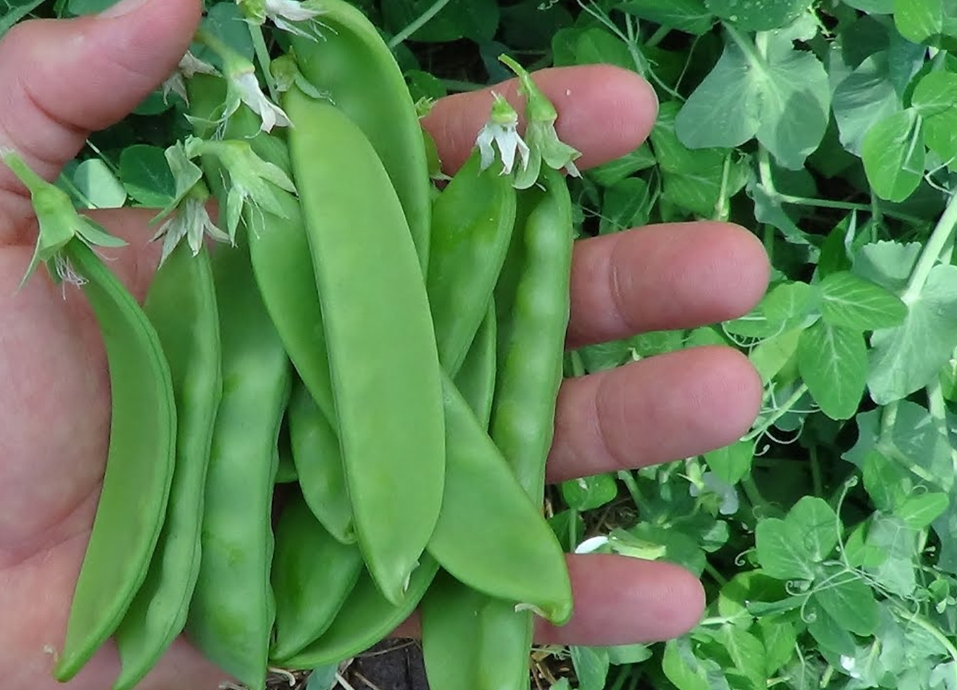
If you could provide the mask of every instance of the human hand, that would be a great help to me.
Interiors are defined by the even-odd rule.
[[[97,503],[109,439],[110,391],[105,355],[95,319],[79,292],[66,299],[40,270],[16,293],[33,251],[37,231],[29,198],[9,171],[0,169],[0,382],[0,593],[0,675],[10,690],[58,688],[50,673],[55,660],[45,649],[59,648]],[[0,42],[0,147],[15,147],[33,168],[51,180],[80,149],[89,133],[121,120],[171,73],[190,43],[201,13],[199,0],[148,0],[125,16],[21,23]],[[565,382],[560,395],[548,477],[553,481],[687,457],[733,442],[750,427],[760,403],[762,385],[746,358],[728,349],[702,348],[649,359],[612,371]],[[694,327],[747,313],[765,291],[769,268],[760,242],[740,228],[713,222],[641,229],[579,242],[573,264],[570,347],[656,330]],[[666,639],[680,634],[696,624],[704,604],[701,586],[691,574],[669,564],[598,555],[569,557],[577,608],[573,621],[563,628],[540,625],[539,641],[598,645]],[[654,96],[646,83],[630,72],[599,66],[545,71],[535,77],[560,111],[559,134],[582,152],[582,169],[616,158],[637,146],[648,133],[656,115]],[[113,270],[140,301],[144,298],[161,252],[146,226],[153,212],[127,209],[90,214],[131,245],[119,251],[104,251]],[[426,122],[450,170],[464,160],[488,110],[474,104],[488,93],[455,96],[438,103]],[[216,688],[223,676],[181,637],[141,688]],[[109,645],[66,687],[101,690],[109,686],[119,667],[116,652]],[[502,93],[515,94],[514,82]]]

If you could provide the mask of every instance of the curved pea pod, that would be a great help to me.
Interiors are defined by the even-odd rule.
[[[170,367],[178,416],[175,466],[164,525],[145,580],[115,634],[122,670],[113,690],[125,690],[136,687],[184,628],[190,601],[199,571],[201,554],[200,535],[206,476],[216,410],[222,394],[220,335],[215,289],[208,253],[204,246],[195,257],[183,242],[171,254],[159,269],[146,297],[144,310],[157,331]]]
[[[488,306],[505,260],[516,217],[516,193],[510,176],[500,174],[492,168],[481,170],[481,155],[476,149],[434,202],[432,233],[427,285],[434,322],[440,361],[445,370],[454,377],[466,356],[471,343],[488,311]]]
[[[342,0],[322,0],[322,13],[318,18],[323,36],[318,40],[309,37],[293,36],[291,42],[301,72],[313,86],[330,97],[331,101],[360,127],[376,151],[392,183],[405,214],[424,275],[428,265],[432,189],[427,155],[417,111],[399,65],[377,29],[358,8]]]
[[[269,577],[274,545],[271,523],[273,492],[277,469],[276,446],[292,383],[292,367],[263,304],[254,279],[244,238],[240,235],[237,247],[221,247],[211,256],[220,315],[224,391],[214,427],[203,514],[201,570],[191,603],[186,629],[190,640],[214,663],[253,690],[263,690],[276,607]]]
[[[273,587],[276,598],[275,632],[270,654],[273,663],[282,663],[283,659],[292,657],[321,636],[332,622],[358,580],[363,568],[362,554],[355,545],[344,545],[331,536],[316,519],[301,494],[296,493],[283,508],[276,530],[276,543],[272,574]]]
[[[561,546],[539,509],[522,489],[508,465],[465,401],[449,380],[445,379],[445,414],[448,452],[444,503],[428,550],[443,568],[464,584],[493,597],[518,603],[519,608],[533,609],[557,625],[565,624],[572,615],[572,595],[570,579]]]
[[[526,690],[530,687],[529,651],[524,628],[525,613],[516,613],[513,603],[489,597],[464,586],[448,573],[440,570],[420,606],[423,657],[430,688],[434,690]]]
[[[339,541],[345,544],[356,543],[356,538],[351,505],[347,491],[338,438],[334,430],[303,385],[298,385],[294,388],[288,411],[292,455],[304,500],[320,523]]]
[[[386,171],[365,135],[346,115],[328,102],[312,100],[295,87],[285,95],[285,109],[295,126],[289,131],[290,152],[301,201],[321,305],[343,463],[358,542],[369,569],[386,598],[398,606],[405,597],[406,584],[432,534],[441,508],[445,469],[445,443],[441,374],[427,293],[408,225]]]
[[[112,401],[108,457],[94,524],[73,596],[64,645],[53,674],[58,681],[65,682],[73,678],[115,631],[145,579],[149,564],[160,535],[172,480],[176,445],[176,408],[170,368],[158,336],[139,304],[89,247],[78,239],[72,239],[62,251],[76,275],[84,280],[82,287],[100,326],[108,362]]]
[[[412,573],[406,593],[405,601],[399,606],[394,605],[384,598],[368,571],[364,570],[355,586],[333,622],[320,638],[291,658],[284,661],[284,667],[291,669],[311,668],[339,663],[369,649],[387,637],[413,613],[430,587],[439,569],[438,563],[426,553],[419,566]]]
[[[454,379],[455,385],[479,421],[483,430],[488,428],[493,401],[496,373],[497,326],[494,299],[489,304],[485,318],[482,322],[463,363]]]

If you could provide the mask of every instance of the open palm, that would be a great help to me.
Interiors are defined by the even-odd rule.
[[[80,291],[55,287],[41,270],[18,292],[37,235],[30,201],[11,173],[4,169],[0,173],[0,606],[0,676],[9,690],[59,688],[51,676],[55,650],[61,646],[72,595],[96,509],[109,440],[110,390],[105,355],[96,322]],[[21,23],[0,42],[0,147],[16,147],[32,167],[51,180],[80,149],[89,133],[120,121],[173,71],[191,41],[200,16],[200,0],[149,0],[123,16]],[[698,348],[640,362],[609,372],[566,381],[560,396],[548,477],[552,481],[683,458],[730,443],[747,430],[756,415],[761,395],[760,380],[745,358],[724,348]],[[760,243],[742,229],[712,222],[645,228],[581,242],[574,256],[570,347],[656,330],[692,327],[735,317],[748,311],[767,288],[768,264]],[[704,606],[701,586],[693,576],[676,566],[611,556],[577,556],[569,559],[577,605],[573,621],[562,630],[540,625],[541,641],[608,644],[667,639],[694,627]],[[640,145],[657,116],[654,94],[639,76],[613,68],[598,66],[545,71],[535,76],[561,113],[560,136],[583,152],[583,169],[617,157]],[[96,214],[109,231],[131,242],[109,265],[139,300],[144,298],[159,257],[159,247],[148,242],[150,212],[127,209]],[[451,97],[439,102],[427,121],[449,169],[464,161],[487,111],[488,92]],[[182,638],[141,687],[151,690],[216,688],[224,677]],[[119,663],[114,649],[107,647],[66,687],[102,690],[114,679]],[[415,632],[412,620],[400,632]],[[503,93],[514,96],[513,83]]]

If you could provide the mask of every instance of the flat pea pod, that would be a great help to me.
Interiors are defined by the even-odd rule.
[[[252,265],[260,293],[276,329],[299,376],[327,420],[336,420],[330,368],[326,349],[324,324],[304,221],[299,201],[286,191],[276,188],[273,193],[286,214],[283,219],[262,210],[250,218],[249,242]]]
[[[355,545],[344,545],[328,533],[316,519],[300,493],[294,493],[283,507],[275,532],[276,545],[272,573],[273,588],[276,598],[275,632],[270,654],[271,662],[275,664],[298,653],[321,636],[333,621],[358,580],[363,568],[362,554]]]
[[[406,217],[423,273],[427,270],[428,262],[432,188],[426,151],[417,111],[398,63],[377,29],[358,8],[342,0],[323,0],[320,20],[324,34],[319,41],[309,37],[293,36],[291,42],[301,72],[312,85],[329,96],[339,110],[349,116],[365,134],[380,158],[391,180]]]
[[[62,251],[83,283],[82,288],[99,324],[106,349],[112,398],[109,446],[103,483],[92,531],[73,596],[64,645],[53,673],[59,682],[70,681],[115,631],[143,582],[162,527],[173,474],[176,445],[176,408],[170,368],[155,328],[131,294],[84,242],[73,238]]]
[[[114,690],[126,690],[136,687],[184,628],[190,601],[199,572],[201,556],[200,533],[206,476],[216,410],[222,394],[219,322],[214,283],[208,253],[204,246],[194,257],[187,243],[181,243],[158,269],[142,307],[157,331],[170,367],[178,417],[175,467],[165,520],[146,578],[114,636],[122,664]]]
[[[562,625],[570,619],[572,611],[571,583],[561,546],[538,506],[525,494],[504,458],[454,385],[447,377],[444,392],[448,456],[443,508],[428,548],[440,565],[462,583],[491,596],[517,603],[520,607],[538,611],[555,624]]]
[[[521,271],[512,296],[505,301],[512,306],[503,316],[508,322],[502,330],[499,363],[491,423],[492,438],[505,456],[526,492],[539,504],[543,499],[546,461],[553,437],[555,408],[563,370],[564,347],[570,308],[570,276],[574,240],[570,194],[562,175],[550,168],[543,168],[541,180],[544,190],[530,190],[532,206],[522,227],[522,251],[514,256],[521,257]]]
[[[328,102],[312,100],[295,87],[285,94],[285,109],[295,126],[289,132],[290,151],[308,236],[323,317],[342,456],[358,542],[370,571],[387,599],[399,606],[405,597],[406,584],[432,534],[441,508],[445,469],[445,443],[441,374],[427,292],[407,223],[389,177],[364,133],[343,113]]]
[[[524,625],[525,613],[516,613],[513,602],[488,597],[463,585],[447,572],[439,571],[420,607],[423,656],[430,689],[437,690],[521,690],[530,686],[528,645],[525,636]]]
[[[276,445],[292,382],[292,367],[261,299],[252,272],[244,236],[238,236],[236,247],[222,247],[213,253],[212,262],[220,315],[224,391],[214,427],[203,517],[201,570],[190,608],[187,626],[188,637],[205,656],[252,690],[264,689],[275,608],[270,572],[274,543],[271,522],[274,483],[277,470]]]
[[[487,429],[489,424],[493,400],[496,375],[497,341],[497,320],[494,299],[491,299],[487,311],[486,316],[474,338],[468,353],[461,367],[455,377],[455,385],[479,421],[483,429]]]
[[[516,216],[516,192],[512,185],[512,178],[492,168],[481,170],[481,157],[477,148],[437,198],[433,207],[433,222],[427,285],[434,322],[440,361],[444,369],[452,376],[456,375],[485,316],[508,250]]]
[[[424,554],[418,567],[412,572],[405,600],[401,606],[395,606],[383,597],[368,570],[364,570],[355,586],[333,622],[321,637],[299,653],[284,662],[284,667],[291,669],[313,668],[339,663],[369,649],[387,637],[413,613],[430,587],[439,569],[437,562],[429,554]]]
[[[338,540],[346,545],[357,542],[352,513],[352,508],[347,490],[338,438],[335,431],[303,384],[294,387],[287,413],[289,424],[292,455],[304,500],[320,523]]]

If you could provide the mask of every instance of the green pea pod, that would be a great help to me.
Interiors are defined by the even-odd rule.
[[[439,569],[437,562],[426,553],[411,576],[405,600],[401,606],[395,606],[385,599],[368,571],[364,570],[355,586],[333,622],[321,637],[297,654],[284,662],[284,667],[291,669],[314,668],[320,666],[337,664],[369,649],[386,638],[413,613],[430,587]]]
[[[364,133],[334,105],[311,99],[294,87],[285,95],[285,109],[295,126],[289,132],[290,152],[305,219],[323,317],[342,456],[358,541],[369,569],[386,598],[398,606],[404,600],[407,582],[430,538],[441,508],[445,468],[445,440],[440,369],[427,293],[407,223],[386,171]]]
[[[440,361],[447,372],[454,377],[466,356],[470,345],[484,318],[508,249],[516,217],[516,193],[510,176],[501,174],[492,167],[482,171],[480,154],[477,148],[439,196],[434,204],[431,248],[427,284],[434,321]]]
[[[354,544],[356,540],[351,504],[347,490],[338,438],[334,430],[305,387],[300,385],[294,387],[288,411],[293,460],[298,474],[300,487],[306,503],[319,521],[336,539],[345,544]]]
[[[490,300],[486,315],[475,337],[463,363],[455,377],[455,385],[481,424],[482,429],[487,429],[489,424],[493,399],[496,374],[496,316],[494,300]]]
[[[564,345],[569,312],[571,262],[574,242],[571,199],[565,182],[559,172],[543,167],[539,187],[523,192],[519,215],[521,232],[516,233],[502,277],[496,292],[496,303],[509,305],[506,311],[498,311],[500,352],[490,436],[502,452],[526,493],[540,506],[544,497],[545,466],[553,435],[555,407],[563,370]],[[519,654],[526,658],[533,641],[534,618],[531,612],[525,611],[515,616],[499,620],[498,633],[513,640],[524,634],[525,643],[502,650],[501,664],[508,668]],[[527,676],[516,676],[510,688],[528,688]]]
[[[463,585],[445,571],[439,571],[420,607],[423,655],[430,688],[434,690],[521,690],[530,686],[528,647],[524,629],[525,614],[515,612],[513,603],[488,597]]]
[[[571,584],[562,548],[537,505],[524,493],[507,463],[451,381],[445,378],[445,414],[448,452],[444,503],[435,530],[429,543],[429,551],[444,569],[474,589],[494,597],[518,603],[520,608],[531,608],[558,625],[566,623],[572,614]]]
[[[562,378],[564,349],[570,306],[570,278],[573,244],[572,205],[567,185],[559,172],[543,167],[541,182],[545,191],[530,190],[532,206],[522,229],[521,276],[518,280],[512,298],[506,300],[512,307],[502,315],[508,322],[502,330],[499,364],[491,423],[492,438],[505,456],[526,492],[539,505],[543,499],[546,460],[553,439],[555,407]]]
[[[221,247],[212,257],[220,315],[224,391],[214,428],[203,518],[201,570],[189,612],[187,631],[192,642],[214,663],[253,690],[264,689],[276,605],[269,578],[274,545],[271,518],[278,436],[291,387],[292,367],[263,304],[254,279],[244,238],[240,235],[237,247]]]
[[[336,420],[336,413],[333,401],[331,375],[326,348],[324,323],[311,260],[310,248],[299,201],[289,193],[276,189],[275,195],[285,212],[286,218],[279,218],[265,211],[260,212],[250,219],[249,245],[253,269],[264,303],[300,378],[327,419]]]
[[[113,690],[129,690],[141,681],[184,628],[190,601],[199,571],[201,554],[200,533],[205,484],[214,420],[222,392],[218,311],[211,267],[205,246],[195,257],[184,242],[176,248],[158,270],[145,301],[144,310],[157,332],[170,366],[178,418],[176,461],[164,525],[147,576],[115,634],[122,667]]]
[[[253,268],[263,301],[299,376],[328,420],[335,420],[335,409],[332,401],[330,372],[325,346],[325,334],[319,300],[308,296],[316,287],[299,199],[284,190],[273,187],[273,194],[285,215],[279,218],[265,210],[250,215],[249,249]],[[287,143],[277,137],[261,132],[258,117],[244,105],[230,119],[225,132],[228,137],[247,140],[257,155],[265,161],[277,166],[287,174],[292,174]],[[226,93],[226,82],[222,78],[198,74],[189,80],[192,111],[201,121],[197,123],[197,134],[210,133],[202,128],[202,119],[211,119],[217,107],[221,106]]]
[[[333,621],[355,585],[362,571],[363,565],[361,553],[355,545],[344,545],[331,536],[315,518],[301,494],[295,493],[283,508],[276,530],[276,544],[272,574],[273,587],[276,597],[275,634],[270,653],[272,663],[277,663],[298,653],[321,636]]]
[[[320,40],[299,36],[291,37],[292,47],[302,73],[315,88],[328,95],[337,108],[350,117],[366,135],[383,163],[404,211],[424,276],[428,265],[432,188],[427,157],[416,107],[406,84],[402,70],[378,30],[359,9],[343,0],[323,0],[320,20],[323,35]]]
[[[82,240],[72,238],[62,251],[76,275],[83,279],[83,289],[100,326],[106,350],[111,387],[112,409],[108,455],[102,488],[93,527],[73,597],[64,645],[53,674],[60,683],[71,680],[115,631],[144,580],[161,531],[172,480],[176,446],[176,408],[170,368],[156,331],[132,295]]]

